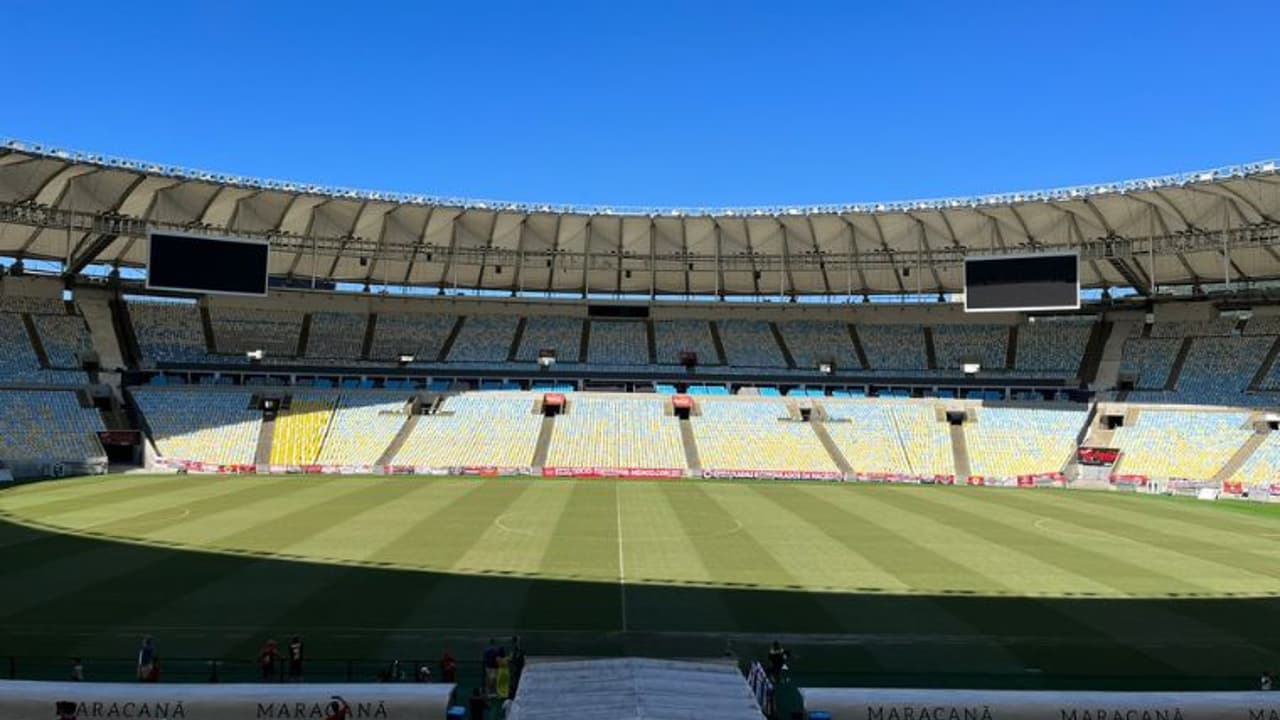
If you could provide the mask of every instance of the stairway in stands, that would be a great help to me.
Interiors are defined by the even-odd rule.
[[[1180,375],[1193,342],[1193,338],[1187,337],[1183,339],[1170,371],[1164,387],[1165,391],[1172,391],[1176,389],[1177,381]]]
[[[260,465],[269,465],[271,460],[271,454],[273,442],[275,419],[268,420],[264,418],[262,422],[255,452],[255,464]]]
[[[680,419],[679,424],[685,458],[687,467],[691,470],[697,472],[701,471],[700,457],[697,447],[696,438],[690,421],[685,419]]]
[[[949,426],[954,459],[955,471],[957,482],[962,482],[971,475],[971,465],[967,445],[967,439],[964,424]]]
[[[554,433],[556,416],[552,415],[548,415],[543,417],[532,463],[535,468],[540,468],[545,466],[551,440]]]
[[[393,459],[397,456],[407,440],[411,436],[419,421],[421,416],[417,410],[417,401],[415,400],[406,408],[408,413],[402,426],[377,461],[380,466],[392,463]]]

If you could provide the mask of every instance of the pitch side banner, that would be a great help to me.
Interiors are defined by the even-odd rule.
[[[1172,692],[1168,693],[933,690],[831,688],[803,688],[802,692],[807,711],[828,712],[833,720],[1280,720],[1280,692]]]
[[[318,718],[322,720],[352,720],[382,718],[389,720],[416,720],[445,717],[452,684],[272,684],[268,685],[234,684],[217,685],[201,684],[73,683],[24,681],[0,681],[0,718],[7,720],[96,720],[100,718],[186,720],[276,720],[282,718]]]

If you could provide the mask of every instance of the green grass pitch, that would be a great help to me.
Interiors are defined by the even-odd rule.
[[[731,650],[751,656],[776,636],[792,647],[801,682],[1039,687],[1248,687],[1261,669],[1280,666],[1280,507],[1073,491],[797,483],[302,476],[227,477],[130,476],[43,482],[0,490],[0,659],[16,657],[20,675],[61,676],[68,656],[128,661],[141,633],[151,633],[177,673],[202,674],[199,658],[251,661],[264,638],[304,634],[312,659],[436,658],[445,646],[468,660],[490,635],[522,634],[531,654],[708,656]]]

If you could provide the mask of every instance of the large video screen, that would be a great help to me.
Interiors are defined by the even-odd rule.
[[[150,289],[174,290],[210,294],[224,294],[266,296],[269,246],[264,242],[170,233],[155,232],[150,234],[146,286]]]
[[[1077,309],[1080,305],[1078,255],[1074,253],[1060,253],[977,258],[965,258],[965,311],[970,312],[990,312],[999,311]]]

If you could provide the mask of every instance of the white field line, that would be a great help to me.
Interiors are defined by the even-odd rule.
[[[617,533],[620,599],[621,617],[621,627],[623,632],[628,632],[626,582],[626,576],[623,546],[623,527],[620,496],[622,483],[615,483],[615,501]]]

